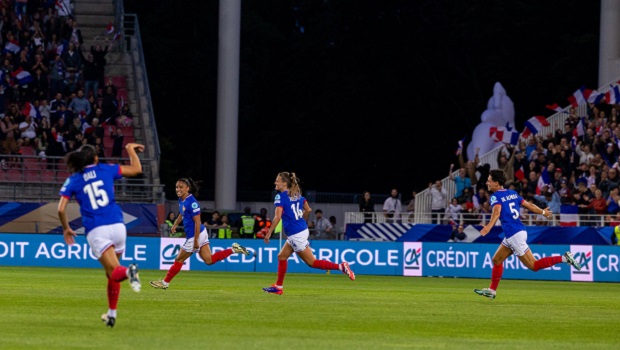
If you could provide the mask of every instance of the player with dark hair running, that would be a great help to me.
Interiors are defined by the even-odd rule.
[[[186,240],[174,261],[167,274],[163,280],[150,281],[151,286],[158,289],[167,289],[171,281],[180,271],[184,263],[194,252],[198,252],[200,256],[207,265],[211,265],[217,262],[225,259],[234,253],[240,253],[246,255],[250,254],[248,250],[237,243],[233,243],[231,248],[212,254],[209,244],[208,234],[205,226],[201,224],[200,215],[201,210],[198,202],[194,196],[198,191],[198,185],[190,178],[181,178],[176,183],[176,193],[179,198],[179,213],[170,231],[175,234],[177,226],[183,220],[186,236]]]
[[[581,267],[574,259],[570,251],[561,256],[545,257],[537,260],[532,253],[527,243],[527,233],[520,219],[520,207],[522,206],[532,212],[548,218],[552,217],[553,213],[549,208],[541,209],[536,205],[524,200],[517,192],[503,187],[506,182],[506,174],[501,170],[491,170],[486,183],[489,191],[493,193],[490,198],[490,204],[492,208],[492,214],[489,221],[480,232],[483,237],[489,233],[499,218],[503,229],[505,237],[492,258],[493,264],[491,283],[489,288],[479,289],[474,289],[474,292],[493,300],[496,296],[496,290],[503,274],[503,263],[510,255],[515,254],[526,267],[535,272],[563,262],[568,263],[580,271]]]
[[[58,214],[63,230],[64,241],[69,245],[74,245],[76,233],[70,226],[67,218],[66,209],[71,197],[75,197],[80,206],[80,211],[87,241],[94,255],[104,268],[108,279],[107,289],[108,303],[109,308],[107,313],[100,316],[109,328],[115,325],[117,313],[117,306],[120,290],[120,282],[129,279],[130,285],[135,292],[139,292],[141,288],[138,272],[137,265],[132,264],[127,267],[121,266],[119,260],[125,249],[127,232],[124,223],[122,211],[115,201],[114,188],[114,181],[124,176],[135,176],[142,173],[142,167],[136,151],[144,151],[144,146],[140,144],[130,143],[125,146],[130,160],[130,165],[106,164],[100,164],[94,147],[90,145],[85,145],[66,155],[65,160],[72,175],[65,181],[60,191],[60,199],[58,207]]]
[[[279,295],[283,294],[283,282],[287,269],[288,259],[294,251],[309,267],[325,270],[339,270],[348,276],[351,280],[355,280],[355,275],[347,262],[336,264],[326,260],[317,260],[309,246],[309,232],[306,220],[312,211],[307,201],[302,195],[299,180],[294,173],[280,172],[277,176],[275,182],[275,188],[279,193],[276,195],[274,203],[275,207],[275,214],[270,228],[264,239],[265,243],[269,244],[269,239],[281,219],[283,222],[283,229],[287,239],[284,245],[278,255],[278,275],[276,283],[269,287],[263,288],[265,292]]]

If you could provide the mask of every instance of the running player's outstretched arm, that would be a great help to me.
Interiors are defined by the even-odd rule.
[[[501,204],[497,204],[493,206],[492,213],[491,217],[488,223],[484,226],[480,232],[482,236],[484,236],[489,233],[491,229],[496,223],[499,218],[501,211]]]
[[[542,209],[536,205],[532,203],[527,201],[523,201],[522,206],[532,212],[536,214],[538,214],[542,215],[547,218],[551,217],[553,214],[549,207]]]
[[[121,171],[122,176],[132,177],[138,175],[142,173],[142,166],[138,157],[137,152],[141,152],[144,150],[145,146],[141,144],[134,143],[130,143],[125,146],[128,153],[130,160],[130,165],[120,165]]]
[[[266,235],[265,234],[264,242],[268,244],[271,236],[281,219],[282,213],[284,208],[279,206],[275,208],[275,212],[274,217],[272,220],[272,224],[269,229]]]

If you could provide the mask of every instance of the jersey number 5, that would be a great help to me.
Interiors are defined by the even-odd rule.
[[[519,212],[514,208],[515,204],[516,203],[513,202],[509,203],[509,207],[512,214],[513,219],[515,219],[515,220],[519,218]]]
[[[106,207],[109,203],[109,199],[107,193],[99,187],[103,186],[103,181],[99,180],[85,186],[83,190],[88,195],[92,209],[95,210],[101,207]]]

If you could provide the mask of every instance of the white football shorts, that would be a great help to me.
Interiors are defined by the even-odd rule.
[[[511,237],[503,239],[502,244],[512,250],[515,255],[519,257],[524,255],[529,249],[527,242],[527,232],[524,230],[520,231]]]
[[[293,235],[287,237],[287,242],[294,250],[294,251],[298,253],[304,251],[309,245],[308,236],[309,238],[309,231],[310,230],[306,229],[302,231]]]
[[[182,247],[183,250],[189,253],[198,252],[203,245],[209,244],[209,239],[208,234],[206,228],[200,232],[199,237],[199,246],[198,250],[194,250],[194,241],[195,237],[194,237],[187,239]]]
[[[111,246],[114,246],[115,254],[121,254],[125,251],[127,233],[125,223],[117,223],[115,224],[99,226],[90,231],[86,237],[93,254],[97,259],[101,258],[103,252]]]

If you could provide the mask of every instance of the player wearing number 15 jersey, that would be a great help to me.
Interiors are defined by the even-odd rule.
[[[520,219],[520,207],[522,206],[535,214],[539,214],[547,218],[552,217],[553,213],[549,208],[541,209],[536,205],[525,200],[516,192],[503,187],[506,182],[506,174],[501,170],[491,170],[486,183],[489,191],[493,193],[490,198],[490,204],[492,208],[492,214],[489,221],[480,232],[482,236],[487,235],[499,219],[505,236],[492,259],[493,264],[490,288],[474,289],[474,292],[482,296],[492,299],[496,298],[496,290],[503,274],[503,263],[510,255],[515,254],[526,267],[535,272],[563,262],[570,264],[579,271],[581,267],[573,258],[570,251],[561,256],[549,256],[536,260],[527,243],[527,233]]]
[[[58,214],[63,230],[63,235],[66,243],[70,245],[74,244],[76,234],[69,224],[66,207],[71,198],[75,197],[79,205],[86,237],[93,254],[97,258],[104,268],[108,279],[107,292],[109,309],[107,314],[102,315],[102,320],[110,327],[115,326],[117,305],[120,291],[120,282],[129,279],[131,288],[136,292],[140,292],[141,286],[136,265],[121,266],[119,260],[125,249],[126,235],[126,228],[123,221],[122,211],[115,201],[113,182],[123,176],[135,176],[142,173],[142,168],[136,152],[144,149],[143,145],[130,143],[125,146],[130,159],[130,165],[100,164],[94,147],[86,144],[76,151],[67,154],[65,161],[72,174],[65,182],[60,191],[60,199],[58,207]]]
[[[294,251],[309,267],[325,270],[339,270],[346,274],[351,280],[355,280],[355,275],[347,262],[336,264],[326,260],[317,260],[309,246],[309,232],[306,220],[312,211],[308,203],[301,193],[301,189],[299,185],[299,180],[294,173],[280,172],[277,176],[275,182],[275,188],[279,193],[276,195],[274,203],[275,207],[275,214],[270,228],[264,239],[265,243],[269,244],[269,239],[281,219],[283,222],[283,229],[288,239],[278,254],[278,275],[276,283],[269,287],[263,288],[264,292],[281,295],[283,292],[283,282],[287,269],[288,259]]]

